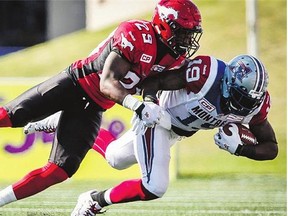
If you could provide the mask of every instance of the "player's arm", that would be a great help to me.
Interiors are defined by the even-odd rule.
[[[272,160],[277,157],[278,152],[278,148],[276,139],[274,131],[267,119],[266,119],[261,122],[262,123],[252,124],[249,125],[249,130],[255,137],[257,141],[257,144],[243,144],[242,139],[239,134],[239,128],[234,124],[229,124],[229,130],[225,129],[226,126],[219,128],[219,132],[215,134],[214,139],[216,145],[222,149],[227,151],[235,155],[240,156],[244,156],[251,159],[258,160]]]
[[[254,146],[246,146],[242,148],[244,149],[240,149],[239,153],[242,155],[252,159],[259,160],[271,160],[275,158],[277,156],[278,152],[278,147],[276,137],[273,129],[267,118],[268,112],[270,108],[270,97],[268,91],[265,96],[265,98],[260,111],[259,111],[257,115],[255,115],[249,123],[249,128],[256,138],[258,142],[258,144]]]
[[[249,158],[256,160],[270,160],[275,159],[278,153],[278,147],[276,138],[275,133],[271,125],[267,119],[265,119],[262,123],[254,125],[249,126],[250,130],[255,136],[258,142],[258,144],[253,146],[245,145],[241,146],[241,149],[239,149],[239,155],[248,157]]]
[[[120,82],[120,80],[124,78],[128,72],[131,66],[129,62],[124,58],[115,52],[111,52],[108,56],[105,63],[101,76],[100,83],[100,90],[106,97],[127,108],[133,111],[135,111],[146,127],[152,127],[159,122],[161,115],[161,108],[154,104],[149,104],[141,101],[134,97],[124,88]]]
[[[129,93],[125,88],[121,85],[120,80],[123,79],[128,72],[131,67],[130,63],[125,59],[115,52],[111,52],[108,56],[105,63],[101,76],[100,83],[100,90],[105,96],[119,104],[122,104],[124,99]]]
[[[176,90],[184,88],[186,83],[186,79],[185,74],[186,76],[185,67],[184,66],[178,69],[166,71],[160,73],[154,76],[145,79],[141,86],[143,90],[143,97],[146,101],[147,100],[151,99],[153,102],[154,98],[156,101],[156,95],[159,90]]]

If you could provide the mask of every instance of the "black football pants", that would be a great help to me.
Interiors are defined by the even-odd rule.
[[[23,127],[29,122],[42,119],[58,111],[62,110],[62,112],[54,139],[49,161],[54,163],[64,169],[70,178],[76,171],[88,151],[92,147],[100,127],[102,117],[103,109],[98,106],[93,102],[89,100],[89,98],[79,86],[73,82],[71,78],[66,72],[63,72],[28,90],[4,106],[8,113],[13,127]]]

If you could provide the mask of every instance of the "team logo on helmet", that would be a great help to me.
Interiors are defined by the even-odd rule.
[[[164,6],[158,5],[157,6],[159,14],[159,16],[162,21],[168,19],[172,20],[176,20],[178,17],[178,11],[177,11],[172,8],[168,8]]]
[[[233,71],[236,78],[237,79],[242,83],[243,78],[247,78],[249,73],[253,72],[252,71],[251,68],[246,66],[242,61],[238,61],[237,64],[238,62],[239,67],[232,66],[231,71]]]

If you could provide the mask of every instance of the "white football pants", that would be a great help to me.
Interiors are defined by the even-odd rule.
[[[150,192],[161,198],[168,188],[169,180],[170,147],[177,141],[178,136],[170,130],[165,129],[157,124],[155,127],[147,130],[143,136],[140,132],[137,136],[131,129],[119,138],[108,145],[106,152],[106,159],[112,167],[120,170],[127,168],[135,163],[139,164],[141,172],[143,186]]]

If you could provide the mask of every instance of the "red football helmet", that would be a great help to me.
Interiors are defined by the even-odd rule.
[[[201,15],[196,5],[189,0],[160,0],[155,9],[152,21],[154,27],[162,42],[172,49],[177,55],[183,55],[185,54],[187,58],[191,57],[200,47],[199,42],[202,34],[201,19]]]

